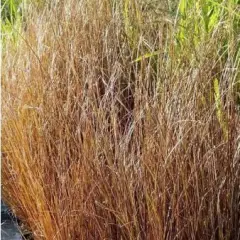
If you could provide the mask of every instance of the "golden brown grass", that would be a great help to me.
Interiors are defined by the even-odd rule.
[[[2,190],[4,199],[32,232],[35,240],[120,239],[157,239],[240,239],[240,172],[240,116],[237,109],[234,90],[237,82],[239,61],[234,58],[236,54],[235,35],[230,38],[227,57],[219,54],[221,39],[231,33],[221,25],[217,26],[212,35],[197,46],[189,45],[182,48],[176,43],[176,21],[162,10],[165,6],[163,1],[160,10],[140,1],[127,1],[93,0],[85,1],[67,0],[58,2],[52,1],[42,9],[28,7],[27,28],[20,34],[17,46],[7,42],[3,56],[2,79],[3,102],[2,135]],[[219,97],[214,89],[214,78],[219,81]],[[222,111],[224,119],[220,120],[216,111]],[[157,50],[157,54],[141,57]],[[221,103],[221,110],[216,109]],[[220,121],[224,122],[225,131]]]

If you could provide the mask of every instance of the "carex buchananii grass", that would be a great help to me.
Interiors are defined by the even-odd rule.
[[[32,233],[35,240],[122,239],[130,240],[219,239],[240,239],[240,168],[239,55],[239,3],[235,1],[199,0],[195,1],[95,0],[84,1],[70,0],[60,1],[54,0],[40,5],[28,3],[25,12],[24,29],[17,29],[17,42],[6,41],[3,49],[2,64],[2,187],[3,198]]]

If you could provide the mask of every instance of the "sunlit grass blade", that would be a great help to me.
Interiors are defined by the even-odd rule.
[[[217,117],[220,125],[223,131],[225,139],[227,140],[228,136],[228,125],[225,118],[223,108],[221,101],[221,97],[220,92],[219,82],[217,78],[215,78],[214,81],[214,94],[216,109]]]

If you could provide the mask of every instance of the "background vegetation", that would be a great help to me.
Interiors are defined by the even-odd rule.
[[[3,198],[32,233],[35,239],[59,240],[92,239],[240,239],[240,115],[239,106],[240,98],[239,57],[240,25],[239,0],[220,1],[216,0],[160,1],[135,0],[43,1],[22,3],[2,0],[2,40],[3,44],[2,69],[2,187]]]

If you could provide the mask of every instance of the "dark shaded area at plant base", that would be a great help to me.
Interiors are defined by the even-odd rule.
[[[1,203],[1,239],[4,240],[21,240],[22,238],[18,228],[18,224],[19,222],[16,217],[13,216],[13,215],[7,206],[2,200]]]
[[[4,240],[19,240],[23,239],[20,234],[18,230],[17,224],[10,220],[6,220],[1,223],[1,239]]]

